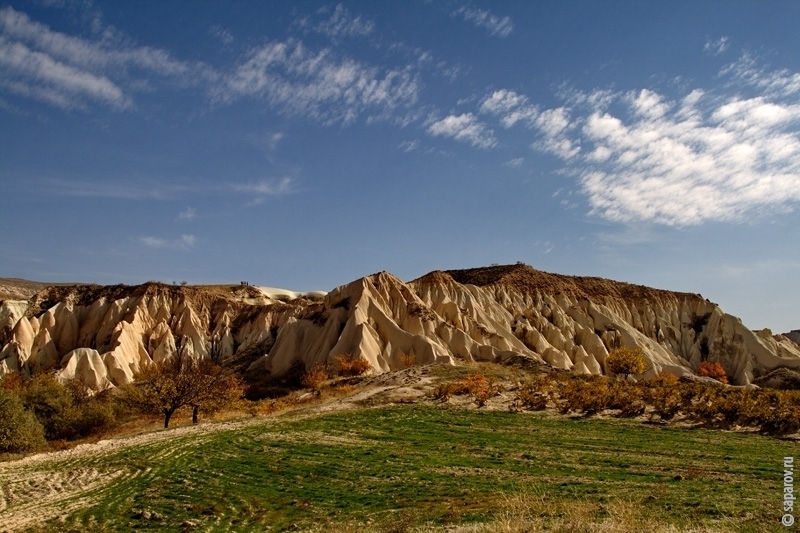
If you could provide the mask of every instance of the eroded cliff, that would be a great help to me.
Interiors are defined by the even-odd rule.
[[[604,374],[606,356],[615,346],[641,347],[649,362],[648,376],[664,370],[679,375],[694,372],[702,361],[720,361],[734,384],[744,385],[776,368],[800,369],[800,348],[787,337],[750,331],[738,320],[699,295],[665,291],[598,278],[562,276],[538,271],[523,264],[444,272],[438,270],[407,283],[384,271],[339,287],[324,296],[262,290],[251,286],[172,286],[152,283],[134,287],[83,285],[45,288],[26,301],[5,300],[0,307],[0,375],[18,371],[28,375],[55,369],[63,380],[79,377],[96,389],[128,383],[143,365],[171,357],[211,358],[223,364],[246,364],[250,370],[282,375],[299,360],[307,367],[322,363],[334,371],[337,358],[344,353],[367,359],[376,373],[401,368],[409,362],[501,361],[520,355],[556,367],[580,373]]]

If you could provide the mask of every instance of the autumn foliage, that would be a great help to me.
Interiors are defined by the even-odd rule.
[[[644,373],[646,369],[646,364],[644,356],[640,348],[631,348],[623,347],[611,350],[606,359],[606,365],[608,370],[615,374],[622,375],[631,375]]]
[[[220,366],[209,360],[198,361],[188,358],[175,358],[171,360],[148,365],[137,374],[133,383],[122,388],[121,399],[127,405],[143,412],[164,415],[164,428],[168,427],[172,415],[179,409],[191,406],[193,413],[193,423],[197,423],[199,410],[210,413],[232,405],[242,397],[244,389],[242,382],[233,372]]]
[[[722,365],[718,362],[713,363],[708,361],[700,363],[697,373],[698,376],[709,377],[728,385],[728,377]]]

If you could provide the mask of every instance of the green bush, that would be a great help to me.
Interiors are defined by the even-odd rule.
[[[73,398],[69,391],[50,374],[39,374],[28,382],[22,393],[22,399],[26,408],[35,415],[44,428],[47,440],[69,439],[76,437],[75,424],[79,414],[73,405]]]
[[[0,387],[0,452],[7,452],[14,453],[31,451],[45,446],[44,429],[33,414],[25,410],[22,400],[13,392]]]
[[[40,374],[31,379],[22,390],[22,400],[26,408],[33,413],[44,429],[47,440],[70,440],[106,430],[114,426],[116,420],[114,406],[104,394],[90,395],[88,389],[77,381],[70,382],[65,386],[49,374]]]

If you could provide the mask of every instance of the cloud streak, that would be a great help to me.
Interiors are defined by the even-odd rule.
[[[374,22],[365,18],[360,15],[354,17],[342,4],[338,4],[330,18],[313,26],[315,31],[333,38],[366,36],[372,34],[375,28]]]
[[[466,21],[471,22],[476,26],[486,29],[492,36],[506,37],[512,33],[514,28],[513,21],[507,16],[501,18],[493,14],[489,11],[475,8],[470,8],[465,6],[453,12],[452,16],[461,16]]]
[[[0,80],[0,86],[15,94],[39,100],[61,108],[86,108],[91,103],[99,103],[115,109],[125,109],[133,104],[131,70],[146,78],[154,75],[190,83],[197,79],[214,77],[213,71],[201,65],[192,65],[172,59],[166,51],[154,48],[130,46],[112,27],[106,27],[98,40],[90,41],[51,30],[48,26],[32,20],[24,13],[5,7],[0,10]]]
[[[330,124],[337,123],[349,124],[365,113],[387,116],[395,109],[413,105],[417,101],[420,85],[416,75],[410,68],[385,69],[369,66],[348,58],[339,58],[328,48],[314,53],[300,42],[291,39],[269,43],[251,51],[249,59],[238,66],[214,95],[217,101],[227,103],[243,97],[263,99],[281,112],[304,115]]]
[[[143,245],[150,248],[159,249],[186,250],[192,249],[196,241],[196,237],[193,235],[185,234],[176,239],[167,239],[150,236],[139,237],[138,242]]]

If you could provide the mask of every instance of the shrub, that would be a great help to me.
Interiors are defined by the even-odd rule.
[[[50,374],[39,374],[30,380],[21,395],[25,407],[34,414],[44,428],[46,438],[50,440],[75,438],[77,434],[75,423],[80,414],[75,408],[72,394]]]
[[[44,429],[41,424],[31,412],[25,410],[22,399],[13,392],[0,387],[0,452],[7,452],[14,453],[31,451],[45,446]]]
[[[609,408],[611,404],[610,388],[606,379],[596,377],[584,378],[577,377],[561,385],[559,392],[560,399],[557,403],[560,411],[565,414],[571,411],[578,413],[594,414]]]
[[[432,392],[432,397],[437,400],[448,401],[453,395],[461,395],[469,393],[469,389],[462,380],[461,382],[448,382],[437,385]]]
[[[399,357],[401,363],[406,367],[410,367],[416,365],[416,355],[410,354],[401,353]]]
[[[319,394],[322,386],[327,380],[328,376],[327,372],[323,366],[318,364],[305,372],[301,377],[301,384],[305,387],[312,389],[315,393]]]
[[[475,402],[482,408],[490,398],[496,396],[500,391],[500,387],[495,384],[493,379],[487,377],[481,372],[469,375],[463,380],[463,386],[467,392],[474,396]]]
[[[371,370],[372,368],[371,364],[365,358],[355,357],[349,354],[342,354],[337,359],[337,371],[339,375],[348,376],[359,376],[364,374]]]
[[[645,398],[646,402],[653,406],[653,414],[657,415],[663,420],[671,420],[679,413],[684,405],[684,399],[679,390],[673,387],[663,387],[659,386],[648,390]]]
[[[723,367],[719,362],[712,363],[708,361],[700,363],[698,368],[697,375],[704,377],[710,377],[724,384],[728,384],[729,383],[727,375]]]
[[[730,424],[751,425],[755,418],[757,403],[754,393],[750,390],[727,390],[725,394],[720,397],[715,406],[717,414],[721,416],[722,420]]]
[[[651,381],[654,385],[661,386],[671,386],[677,384],[679,380],[677,376],[669,372],[658,372]]]
[[[614,381],[610,383],[609,392],[609,403],[608,408],[613,409],[619,409],[619,417],[635,417],[645,413],[646,405],[643,400],[644,396],[643,389],[639,386],[622,381]]]
[[[608,370],[615,374],[625,375],[640,374],[646,371],[646,362],[643,354],[641,348],[631,348],[624,347],[611,350],[606,359],[606,365]]]
[[[0,387],[7,390],[12,391],[19,393],[23,389],[25,384],[24,380],[22,376],[19,372],[12,372],[14,373],[7,374],[0,379]]]
[[[538,411],[546,409],[552,392],[553,380],[549,375],[537,375],[522,385],[516,394],[514,402],[515,407],[530,410]]]

